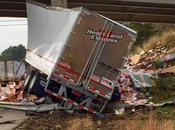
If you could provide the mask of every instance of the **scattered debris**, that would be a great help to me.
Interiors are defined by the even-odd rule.
[[[123,114],[125,110],[123,109],[125,108],[123,108],[115,110],[115,114],[118,115],[119,115]]]
[[[66,36],[60,41],[55,41],[55,38],[51,39],[50,44],[42,44],[49,41],[40,41],[37,46],[35,42],[30,42],[27,51],[26,60],[30,65],[30,72],[24,81],[12,82],[5,87],[0,86],[0,107],[25,111],[43,112],[48,111],[52,111],[56,109],[65,110],[70,113],[74,112],[74,110],[85,110],[91,113],[99,115],[103,110],[108,102],[109,101],[114,101],[114,107],[115,114],[123,114],[125,110],[125,106],[115,108],[118,103],[125,104],[129,107],[145,106],[158,107],[163,106],[166,104],[173,104],[173,102],[166,102],[162,104],[149,103],[149,90],[154,86],[153,77],[157,77],[159,74],[171,71],[174,66],[175,54],[175,48],[171,49],[165,47],[159,44],[150,50],[142,52],[130,58],[125,57],[129,50],[136,37],[136,32],[105,17],[95,14],[88,12],[82,8],[78,8],[75,10],[63,9],[61,8],[59,13],[54,15],[54,18],[57,14],[59,19],[57,24],[60,22],[65,23],[61,19],[66,19],[65,13],[69,14],[72,18],[74,23],[79,16],[82,20],[78,24],[68,24],[71,26],[67,28],[67,32],[60,31],[59,37]],[[35,18],[39,16],[50,19],[53,15],[49,8],[45,8],[29,2],[27,6],[28,13],[30,14],[28,20],[38,23],[46,21],[38,22]],[[44,40],[43,36],[47,36],[49,32],[44,32],[40,37],[32,37],[34,32],[42,29],[44,24],[48,23],[43,23],[33,27],[33,24],[29,24],[29,36],[31,41],[38,41],[40,38]],[[101,22],[106,24],[94,24],[94,28],[92,29],[84,25],[83,21],[87,20],[92,21],[90,20]],[[55,32],[51,29],[55,29],[55,25],[49,24],[50,32],[51,33]],[[126,61],[119,73],[116,67],[121,67],[124,60]],[[119,52],[120,48],[123,48],[123,53],[116,55],[115,52]],[[85,28],[83,32],[79,32],[79,27]],[[72,37],[72,34],[76,34],[78,38]],[[84,20],[84,17],[88,14],[88,19]],[[85,41],[86,44],[83,44],[78,41]],[[116,43],[119,45],[115,47],[112,43]],[[115,58],[109,61],[109,56]],[[100,32],[98,28],[105,29]],[[77,15],[72,15],[72,12],[77,13]],[[130,112],[135,112],[134,107]],[[71,40],[71,42],[67,42],[67,38]],[[66,48],[60,48],[60,46],[66,46]],[[80,12],[85,14],[81,17]],[[58,29],[62,30],[61,25]],[[86,39],[77,39],[80,37]],[[36,14],[32,12],[36,10]],[[83,33],[86,36],[82,36]],[[123,44],[127,44],[124,47]],[[54,50],[55,48],[60,50]],[[60,51],[61,53],[56,53]]]
[[[149,56],[149,60],[154,58],[150,58],[150,54],[154,53],[154,49],[152,50],[147,51],[149,52],[142,52],[141,55],[137,55],[133,58],[135,61],[130,60],[126,58],[125,57],[126,62],[123,69],[122,69],[120,74],[116,80],[115,83],[115,89],[112,98],[112,100],[117,100],[124,103],[124,104],[128,104],[121,108],[121,104],[120,103],[120,107],[114,107],[119,102],[115,102],[115,103],[113,107],[115,112],[115,114],[123,114],[123,111],[124,113],[126,107],[135,106],[135,107],[139,106],[152,107],[161,107],[165,105],[173,105],[174,103],[173,101],[155,104],[151,102],[149,102],[149,94],[147,90],[151,89],[154,85],[153,78],[155,74],[155,70],[152,69],[154,61],[153,60],[148,62],[145,62],[148,60],[146,56],[145,55]],[[24,81],[20,81],[17,85],[15,82],[12,82],[5,87],[0,87],[0,107],[26,111],[33,111],[38,112],[51,111],[57,109],[65,110],[65,108],[59,107],[58,104],[43,104],[47,101],[46,97],[39,97],[33,94],[28,95],[24,90]],[[165,53],[168,55],[163,54],[153,54],[155,55],[163,56],[157,59],[160,61],[163,62],[169,62],[174,60],[174,53],[169,54]],[[160,72],[161,74],[173,72],[174,74],[174,68],[175,66],[168,66],[163,69],[162,68]],[[135,112],[135,108],[130,111]],[[145,67],[139,67],[144,64]],[[168,52],[167,48],[165,52]],[[151,69],[150,67],[146,66],[151,66]]]
[[[149,95],[149,91],[155,84],[153,80],[155,76],[160,76],[168,74],[172,74],[175,73],[174,65],[175,63],[175,56],[174,51],[175,53],[175,48],[171,49],[169,49],[158,44],[155,48],[147,51],[142,51],[141,53],[134,56],[129,59],[125,57],[126,61],[126,62],[123,69],[119,71],[121,71],[121,73],[118,78],[117,81],[116,85],[117,89],[115,89],[114,93],[116,100],[119,96],[121,100],[122,101],[130,106],[126,106],[128,107],[133,106],[138,107],[136,106],[155,107],[161,107],[165,105],[173,105],[173,101],[154,104],[156,103],[149,102],[149,99],[151,95]],[[155,65],[155,61],[156,63],[157,61],[163,64],[162,67],[158,66]],[[117,108],[113,107],[115,112],[119,112],[121,108],[115,109]],[[122,107],[124,109],[127,107]],[[118,114],[120,113],[115,113]]]

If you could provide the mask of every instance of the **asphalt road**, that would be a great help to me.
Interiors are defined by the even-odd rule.
[[[25,117],[25,112],[21,111],[12,110],[8,109],[4,109],[0,108],[0,130],[11,130],[18,126],[20,124],[27,119],[29,118],[26,116]]]

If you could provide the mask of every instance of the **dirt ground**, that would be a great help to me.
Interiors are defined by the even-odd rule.
[[[55,112],[46,114],[37,114],[34,116],[32,116],[27,120],[16,128],[15,130],[108,130],[106,129],[113,130],[166,130],[164,129],[171,130],[175,130],[175,120],[173,119],[164,118],[158,119],[157,118],[154,111],[152,112],[145,111],[141,110],[143,111],[138,111],[133,113],[129,113],[117,116],[118,115],[111,115],[107,117],[103,118],[100,118],[96,116],[89,114],[82,114],[78,113],[70,115],[70,114],[60,111]]]

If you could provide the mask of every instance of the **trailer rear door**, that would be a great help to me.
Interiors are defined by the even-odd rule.
[[[110,99],[113,92],[114,87],[113,85],[113,81],[115,81],[119,72],[118,69],[121,68],[124,62],[124,58],[123,57],[127,55],[136,37],[136,33],[117,23],[110,23],[113,25],[109,35],[107,39],[101,44],[104,44],[103,51],[102,49],[100,55],[99,53],[99,58],[97,59],[95,67],[93,68],[92,69],[90,76],[91,78],[86,83],[87,89],[98,94],[99,95],[104,97]],[[107,21],[110,22],[112,21]]]

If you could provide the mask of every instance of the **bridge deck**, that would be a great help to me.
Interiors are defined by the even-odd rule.
[[[173,0],[169,0],[163,1],[165,0],[159,0],[159,2],[156,0],[129,0],[125,1],[125,0],[120,1],[120,0],[115,1],[109,0],[68,0],[67,3],[68,8],[70,8],[82,6],[92,11],[94,11],[101,14],[106,16],[114,20],[121,21],[128,21],[145,22],[149,22],[170,23],[175,23],[175,1]],[[15,17],[26,17],[26,13],[25,0],[0,0],[0,16]],[[47,5],[51,5],[51,0],[34,0],[36,1],[47,4]]]

